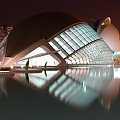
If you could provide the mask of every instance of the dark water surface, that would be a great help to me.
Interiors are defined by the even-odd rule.
[[[41,73],[34,73],[24,74],[16,73],[13,77],[9,78],[9,77],[5,78],[1,76],[0,79],[0,120],[102,120],[120,120],[120,97],[119,93],[120,85],[120,68],[115,68],[112,66],[86,66],[84,67],[80,67],[76,68],[76,67],[65,70],[42,71]]]

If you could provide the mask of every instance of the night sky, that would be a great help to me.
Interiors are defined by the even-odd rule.
[[[81,18],[87,22],[89,22],[92,20],[90,19],[100,20],[104,19],[109,16],[111,17],[113,25],[114,24],[120,31],[120,19],[119,17],[120,5],[118,0],[96,0],[57,0],[2,0],[4,1],[0,1],[0,24],[13,25],[13,26],[15,25],[24,19],[35,14],[36,14],[48,11],[60,11],[71,14],[73,15]]]

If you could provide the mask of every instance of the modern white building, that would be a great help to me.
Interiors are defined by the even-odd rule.
[[[100,35],[91,28],[87,23],[80,19],[64,13],[58,12],[48,12],[44,13],[32,16],[24,20],[15,26],[8,36],[7,35],[1,43],[0,46],[1,66],[8,66],[6,67],[15,66],[24,66],[27,60],[27,58],[30,58],[30,65],[33,66],[43,66],[47,61],[47,65],[54,66],[60,65],[63,66],[69,64],[111,64],[113,63],[112,58],[112,52],[111,50]],[[41,54],[43,54],[45,53],[48,54],[41,57]],[[38,56],[36,57],[33,56]]]
[[[120,51],[120,35],[118,29],[114,26],[116,25],[113,25],[110,17],[107,17],[105,20],[101,21],[100,25],[99,26],[97,31],[103,39],[111,49],[112,50],[117,52]]]

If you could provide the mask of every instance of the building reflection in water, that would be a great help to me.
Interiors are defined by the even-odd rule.
[[[113,68],[111,67],[105,67],[101,66],[103,67],[93,67],[87,68],[89,67],[79,68],[73,68],[66,70],[65,74],[64,74],[57,79],[49,88],[49,93],[53,94],[56,97],[62,101],[76,107],[84,108],[86,107],[96,100],[100,95],[106,88],[111,81],[113,77]]]
[[[101,99],[101,103],[105,108],[105,109],[109,110],[111,105],[111,103],[115,101],[119,95],[120,85],[120,68],[114,68],[114,77],[107,87],[106,88],[104,92],[103,92],[101,96],[102,96]]]
[[[8,97],[6,85],[5,77],[0,77],[0,98],[2,99]]]
[[[119,77],[115,77],[117,76],[116,73],[114,75],[114,71],[120,72],[116,67],[113,71],[113,66],[96,66],[92,67],[86,67],[72,68],[62,71],[58,70],[52,71],[46,71],[47,77],[44,72],[43,70],[41,73],[28,73],[26,78],[26,74],[22,74],[16,73],[13,78],[27,87],[29,87],[29,88],[39,92],[42,90],[46,92],[49,92],[50,95],[55,97],[58,101],[59,100],[64,103],[78,108],[83,108],[83,109],[94,103],[95,100],[97,100],[99,104],[101,104],[105,109],[109,110],[110,108],[111,102],[113,102],[117,97],[119,95],[120,79]]]
[[[21,73],[17,73],[14,75],[14,79],[27,86],[31,88],[33,88],[37,90],[46,88],[50,83],[56,79],[56,77],[58,77],[60,72],[58,71],[60,70],[57,70],[53,71],[46,71],[46,74],[45,73],[43,70],[41,73],[29,73],[25,74],[23,73],[19,74]],[[47,77],[46,75],[47,74]]]

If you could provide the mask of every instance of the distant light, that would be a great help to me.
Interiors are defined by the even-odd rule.
[[[105,25],[103,21],[102,25]]]
[[[11,69],[13,69],[13,66],[11,66]]]
[[[120,54],[120,51],[115,51],[114,54]]]

